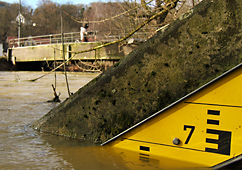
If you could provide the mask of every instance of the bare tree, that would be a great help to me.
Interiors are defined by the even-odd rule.
[[[99,33],[106,35],[117,34],[121,35],[127,33],[132,30],[139,26],[143,21],[157,13],[158,13],[167,8],[165,7],[174,1],[172,0],[155,0],[151,1],[145,0],[141,0],[139,4],[137,1],[126,0],[121,2],[97,3],[92,3],[90,7],[84,11],[83,22],[89,22],[92,28],[99,30]],[[145,31],[153,32],[159,27],[169,23],[173,21],[182,14],[192,7],[200,2],[202,0],[186,0],[182,1],[176,1],[172,9],[163,13],[156,18],[155,21],[149,23],[147,29],[142,29]],[[90,22],[95,21],[97,22]]]
[[[59,33],[60,27],[60,6],[57,4],[49,0],[42,0],[40,4],[35,10],[33,16],[33,22],[37,23],[36,24],[35,33],[33,34],[38,35],[38,34],[41,35],[50,34]],[[40,33],[42,34],[39,34]]]
[[[8,21],[12,19],[10,18],[9,17],[8,13],[10,12],[9,8],[5,8],[1,7],[2,9],[0,11],[0,22],[1,20],[0,25],[0,37],[2,41],[5,41],[7,37],[7,35],[9,32],[9,30],[11,26],[11,22]]]
[[[63,4],[65,5],[61,5],[61,12],[63,16],[64,30],[66,32],[76,32],[80,31],[80,26],[82,26],[83,25],[79,23],[74,20],[70,19],[70,17],[69,16],[75,17],[73,18],[80,19],[80,21],[83,17],[83,14],[85,10],[85,6],[83,5],[77,5],[67,4]],[[70,15],[68,16],[63,13],[63,12],[68,13],[66,14]]]
[[[21,25],[21,35],[25,36],[34,35],[40,35],[60,33],[60,16],[64,10],[68,15],[63,15],[64,29],[65,32],[75,32],[80,30],[80,26],[89,22],[89,31],[98,31],[98,34],[105,35],[106,36],[115,34],[118,35],[123,35],[128,33],[137,27],[147,19],[153,15],[165,9],[168,4],[172,2],[172,0],[140,0],[140,2],[133,0],[127,0],[115,2],[101,3],[103,2],[96,2],[89,5],[74,5],[69,3],[62,5],[55,3],[50,0],[39,0],[39,6],[34,10],[29,7],[22,6],[21,12],[26,19],[26,23]],[[1,21],[0,26],[0,33],[1,39],[5,39],[7,35],[13,36],[17,37],[18,31],[18,26],[16,22],[16,18],[19,10],[19,3],[11,4],[4,3],[0,1],[0,17]],[[177,2],[173,9],[170,10],[163,13],[153,21],[146,25],[147,27],[142,29],[143,32],[153,32],[159,27],[171,22],[189,9],[200,2],[202,0],[184,0]],[[33,27],[33,23],[35,23],[35,27]]]

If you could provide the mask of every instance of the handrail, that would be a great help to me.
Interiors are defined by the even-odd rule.
[[[35,46],[36,45],[56,44],[62,43],[61,42],[61,34],[49,34],[51,35],[32,36],[20,38],[9,39],[8,42],[10,48],[15,47]],[[97,42],[95,41],[102,42],[109,42],[120,39],[126,35],[124,34],[117,35],[103,36],[99,36],[98,37],[97,32],[88,32],[88,40],[91,42]],[[71,32],[69,33],[64,33],[63,35],[64,43],[73,43],[80,42],[80,32]],[[146,32],[136,32],[134,36],[135,39],[143,41],[146,40],[150,33]]]
[[[30,46],[46,44],[56,44],[61,43],[61,34],[50,34],[50,35],[32,36],[21,38],[17,39],[19,38],[9,39],[9,41],[8,42],[10,47],[17,47]],[[64,33],[64,43],[69,42],[73,42],[80,41],[80,33],[78,32],[73,32],[69,33]],[[89,36],[88,37],[93,41],[95,34],[94,34],[91,32],[89,32]]]

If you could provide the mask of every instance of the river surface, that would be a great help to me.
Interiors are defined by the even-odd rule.
[[[0,131],[0,169],[58,169],[109,170],[148,169],[162,169],[161,165],[166,163],[161,163],[163,160],[155,159],[151,159],[149,160],[141,158],[139,154],[128,154],[124,152],[115,152],[109,148],[99,146],[82,141],[39,132],[32,129],[31,124],[46,114],[50,110],[59,104],[46,102],[54,97],[52,87],[55,83],[55,79],[54,72],[34,82],[26,81],[43,75],[43,72],[0,72]],[[68,73],[68,80],[71,93],[76,91],[98,75],[97,73]],[[60,98],[63,102],[68,96],[64,73],[58,72],[56,76],[56,80],[57,93],[61,93]],[[175,160],[169,164],[176,164]]]
[[[102,152],[100,147],[77,140],[37,132],[31,128],[31,124],[46,114],[51,109],[57,106],[59,104],[46,102],[54,98],[53,90],[51,85],[55,83],[54,73],[46,76],[34,82],[26,81],[25,80],[33,79],[42,75],[42,72],[0,72],[0,117],[0,169],[98,169],[103,167],[105,169],[116,169],[108,163],[98,161],[96,157],[97,155],[101,155]],[[97,73],[68,73],[68,80],[71,93],[76,91],[98,75]],[[63,73],[57,73],[56,79],[57,85],[57,93],[61,92],[60,98],[63,102],[68,97],[67,88],[65,81],[65,77]]]

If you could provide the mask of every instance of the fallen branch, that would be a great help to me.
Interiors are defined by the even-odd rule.
[[[54,92],[54,96],[55,96],[52,100],[46,101],[49,102],[61,102],[59,98],[60,94],[59,92],[59,95],[57,95],[56,90],[53,84],[52,85],[53,90]]]

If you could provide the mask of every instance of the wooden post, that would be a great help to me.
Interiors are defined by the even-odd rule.
[[[70,97],[70,92],[69,87],[68,80],[66,72],[66,64],[65,57],[64,48],[64,44],[63,29],[63,17],[61,12],[61,33],[62,47],[62,51],[64,66],[63,64],[64,68],[64,69],[66,81],[68,94]]]

